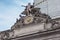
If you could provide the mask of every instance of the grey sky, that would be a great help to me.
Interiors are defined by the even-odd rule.
[[[42,12],[45,13],[47,13],[47,7],[48,9],[48,15],[52,17],[53,18],[60,17],[60,0],[48,0],[36,6],[39,7],[40,7]],[[38,3],[39,1],[43,1],[41,0],[37,0],[36,3]]]

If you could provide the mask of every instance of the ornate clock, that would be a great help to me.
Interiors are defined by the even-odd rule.
[[[28,24],[33,22],[33,17],[31,16],[26,16],[24,20],[24,24]]]

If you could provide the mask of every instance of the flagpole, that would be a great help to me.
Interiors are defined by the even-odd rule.
[[[48,0],[47,1],[47,15],[49,13],[48,10]]]

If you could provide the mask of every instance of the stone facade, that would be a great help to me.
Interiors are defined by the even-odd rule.
[[[43,32],[38,32],[33,34],[21,36],[16,38],[12,38],[9,40],[13,39],[11,40],[60,40],[60,29],[56,30],[55,30]]]
[[[59,35],[60,31],[59,27],[60,29],[60,23],[59,21],[58,23],[56,19],[51,19],[51,17],[49,15],[45,14],[43,14],[40,10],[40,8],[33,8],[30,14],[28,15],[26,15],[27,13],[25,9],[22,13],[23,14],[27,16],[24,16],[20,15],[21,18],[19,19],[17,19],[16,23],[12,26],[10,30],[8,30],[0,32],[0,40],[55,40],[53,39],[58,40],[59,40]],[[58,20],[60,21],[60,19]],[[55,39],[55,37],[56,37],[56,38]]]

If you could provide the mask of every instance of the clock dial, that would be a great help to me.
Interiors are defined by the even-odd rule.
[[[31,16],[27,16],[24,21],[25,24],[28,24],[33,22],[33,17]]]

